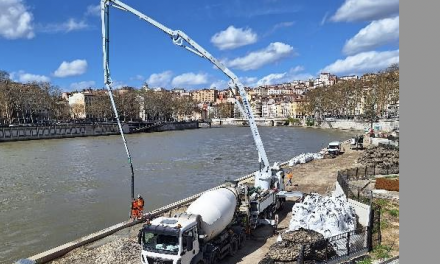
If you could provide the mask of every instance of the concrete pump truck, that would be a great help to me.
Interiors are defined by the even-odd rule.
[[[247,119],[250,127],[262,167],[259,171],[254,174],[254,185],[232,183],[227,187],[205,192],[187,208],[186,212],[172,217],[160,217],[153,219],[147,219],[147,222],[139,232],[138,241],[142,246],[141,261],[145,264],[214,264],[228,255],[234,255],[237,250],[243,246],[246,239],[246,233],[262,224],[277,225],[277,218],[275,213],[289,196],[301,196],[301,193],[289,193],[284,190],[284,172],[277,163],[270,166],[251,108],[245,89],[237,76],[219,61],[182,31],[170,29],[148,16],[138,11],[118,0],[101,0],[101,7],[104,65],[104,79],[121,133],[132,172],[132,199],[134,195],[134,176],[130,153],[128,149],[112,94],[112,83],[109,67],[109,8],[113,7],[133,14],[159,29],[169,36],[175,45],[179,46],[211,62],[230,79],[229,87],[235,96],[237,90],[242,102],[236,100],[237,107]]]

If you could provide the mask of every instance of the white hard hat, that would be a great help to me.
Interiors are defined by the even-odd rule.
[[[136,196],[139,198],[141,198],[141,195],[139,194]]]

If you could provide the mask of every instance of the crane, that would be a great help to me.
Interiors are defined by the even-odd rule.
[[[109,56],[109,10],[110,6],[133,14],[157,28],[169,36],[174,44],[187,50],[197,55],[202,58],[206,59],[213,64],[230,79],[229,83],[229,87],[232,91],[234,95],[236,95],[233,88],[237,89],[242,100],[242,104],[236,99],[236,103],[243,116],[247,118],[260,160],[263,166],[255,178],[255,186],[265,190],[269,189],[272,178],[272,173],[268,158],[257,126],[254,117],[244,86],[240,81],[238,77],[222,63],[196,42],[183,32],[179,30],[173,30],[167,27],[148,16],[138,11],[126,4],[118,0],[101,0],[102,39],[103,43],[103,54],[104,82],[108,92],[112,106],[120,131],[131,170],[131,190],[132,200],[134,197],[134,173],[131,155],[127,144],[112,93],[112,81],[110,73]]]

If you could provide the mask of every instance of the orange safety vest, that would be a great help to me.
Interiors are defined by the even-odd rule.
[[[143,210],[144,204],[144,200],[143,198],[139,198],[138,200],[137,198],[137,205],[139,210]]]

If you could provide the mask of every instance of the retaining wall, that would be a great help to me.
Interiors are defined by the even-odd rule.
[[[107,135],[115,135],[119,133],[117,124],[98,124],[94,125],[78,124],[72,124],[70,125],[61,125],[37,127],[4,127],[0,128],[0,142],[14,141],[33,140],[43,139],[66,138]],[[128,125],[123,125],[124,132],[129,132]]]
[[[364,131],[369,130],[371,126],[370,123],[366,122],[357,121],[349,120],[336,120],[332,121],[323,121],[320,126],[322,128],[330,128],[346,130],[357,130]],[[374,129],[379,131],[390,132],[394,129],[399,127],[399,121],[391,120],[381,120],[381,121],[373,123],[373,127]]]
[[[199,128],[198,123],[199,122],[173,122],[171,123],[165,123],[162,125],[151,129],[150,131],[153,132],[158,132],[169,131],[178,130],[195,129]]]

